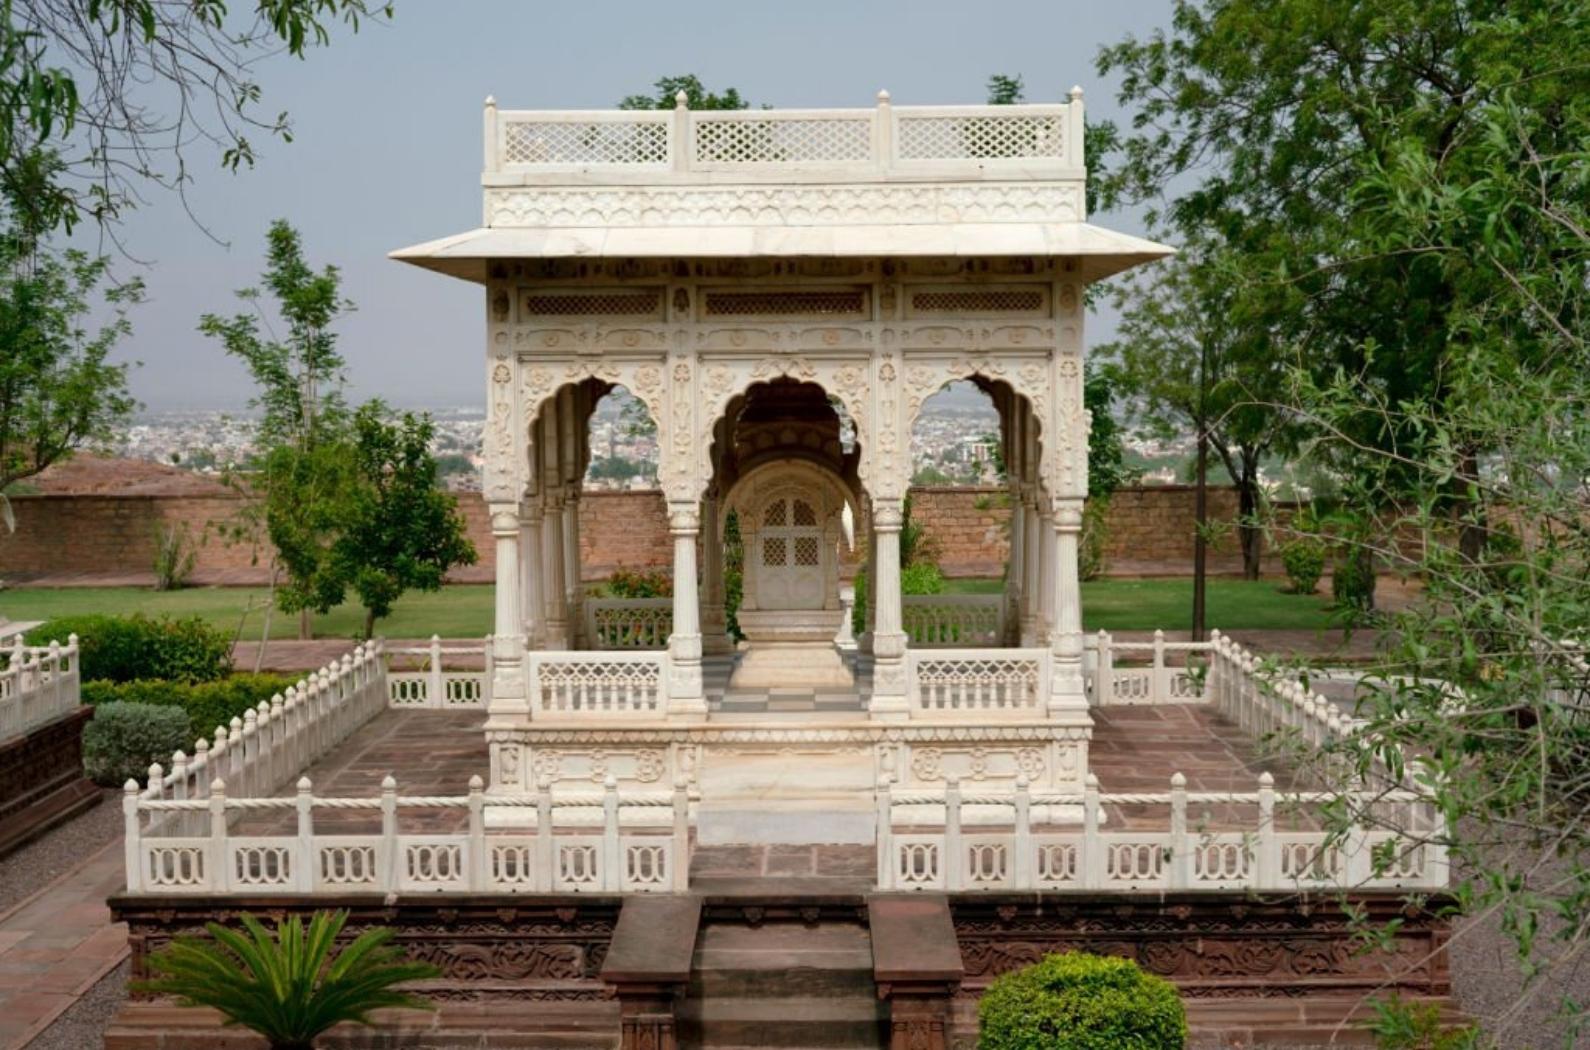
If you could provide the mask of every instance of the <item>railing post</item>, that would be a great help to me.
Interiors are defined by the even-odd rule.
[[[534,881],[536,889],[540,892],[550,892],[557,883],[554,877],[555,845],[553,834],[553,814],[551,800],[551,776],[543,773],[537,782],[537,818],[534,848],[536,855]]]
[[[239,788],[239,797],[255,797],[258,793],[256,789],[259,743],[258,714],[256,709],[245,710],[242,729],[243,745],[241,749],[243,770],[238,780]]]
[[[483,145],[484,151],[483,170],[488,173],[496,172],[500,165],[498,154],[498,116],[496,100],[488,95],[484,101],[483,114]]]
[[[1151,693],[1149,703],[1165,703],[1170,699],[1169,678],[1166,667],[1164,633],[1162,629],[1155,629],[1153,645],[1153,660],[1151,676]]]
[[[1344,837],[1346,857],[1344,866],[1345,882],[1340,889],[1363,889],[1373,874],[1373,860],[1371,856],[1367,833],[1360,815],[1355,812]],[[1349,796],[1351,805],[1357,807],[1363,803],[1362,795],[1355,793]]]
[[[426,707],[445,708],[444,684],[441,665],[442,653],[440,635],[432,634],[430,641],[430,666],[427,686]]]
[[[1105,706],[1113,696],[1113,654],[1111,637],[1108,631],[1102,630],[1098,632],[1097,655],[1097,668],[1095,678],[1095,698],[1094,702],[1096,706]]]
[[[876,133],[875,137],[877,153],[876,161],[879,172],[887,172],[892,166],[893,143],[892,106],[890,94],[885,88],[876,93],[877,107],[875,122]]]
[[[213,892],[225,892],[231,889],[229,873],[226,866],[227,838],[228,833],[226,809],[227,792],[225,781],[219,777],[211,782],[209,804],[210,823],[206,855],[206,888]]]
[[[1068,162],[1072,167],[1081,168],[1085,167],[1086,159],[1084,151],[1085,137],[1085,118],[1083,102],[1083,89],[1079,86],[1074,86],[1068,94],[1067,127],[1065,149]]]
[[[885,771],[879,775],[875,791],[875,835],[877,858],[877,885],[880,890],[894,889],[894,867],[892,837],[892,777]]]
[[[623,884],[621,860],[618,795],[616,778],[609,774],[604,781],[603,814],[602,862],[601,882],[604,890],[611,892],[621,891]]]
[[[1187,796],[1185,775],[1178,771],[1172,774],[1170,782],[1170,847],[1169,888],[1173,890],[1185,889],[1189,885],[1191,872],[1191,860],[1186,818]]]
[[[378,888],[381,892],[392,893],[397,891],[401,866],[397,824],[397,785],[394,777],[389,774],[381,782],[380,808],[382,827],[381,832],[385,863],[381,865],[383,882]]]
[[[285,703],[281,694],[277,693],[270,699],[270,707],[274,757],[271,763],[271,782],[266,791],[273,791],[287,780],[299,767],[294,761],[295,756],[291,753],[288,737],[289,727],[285,718]]]
[[[689,170],[693,144],[687,93],[681,89],[675,96],[675,108],[672,115],[672,170],[678,174]]]
[[[296,806],[297,822],[297,852],[296,883],[298,891],[311,894],[315,888],[316,859],[314,846],[312,781],[306,776],[301,776],[297,782]]]
[[[124,859],[126,879],[126,889],[129,894],[140,892],[142,888],[141,842],[141,825],[138,811],[139,799],[139,786],[135,778],[130,778],[124,783],[123,796],[124,830]]]
[[[1083,807],[1084,811],[1081,871],[1084,889],[1097,889],[1102,885],[1104,870],[1103,844],[1099,832],[1099,782],[1096,774],[1089,773],[1085,779]]]
[[[491,708],[494,668],[494,655],[490,637],[488,635],[484,640],[484,675],[482,683],[482,698],[483,704],[487,709]]]
[[[1017,776],[1014,800],[1014,865],[1015,889],[1027,890],[1035,887],[1035,866],[1030,811],[1031,800],[1028,780],[1025,773]]]
[[[50,699],[44,721],[56,714],[62,709],[61,696],[63,684],[63,677],[61,673],[61,647],[58,640],[51,640],[49,644],[49,673]]]
[[[945,889],[956,891],[962,889],[963,875],[961,836],[961,795],[959,778],[952,776],[947,778],[945,802]]]
[[[689,779],[682,774],[675,778],[673,798],[672,869],[672,888],[677,893],[687,893],[689,886],[690,852],[689,829]]]
[[[1280,887],[1280,867],[1277,849],[1277,835],[1274,823],[1274,810],[1275,796],[1273,775],[1266,770],[1259,776],[1258,805],[1257,853],[1254,869],[1254,881],[1249,887],[1260,891]]]
[[[483,892],[488,886],[487,858],[484,813],[484,782],[478,774],[471,777],[468,783],[468,844],[467,849],[468,885],[473,892]]]

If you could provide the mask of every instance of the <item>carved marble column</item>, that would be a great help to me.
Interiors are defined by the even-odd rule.
[[[1025,540],[1024,529],[1025,517],[1019,484],[1012,484],[1008,490],[1008,498],[1011,511],[1009,521],[1009,549],[1005,577],[1005,629],[1000,643],[1006,645],[1021,645],[1025,572],[1023,561]]]
[[[1085,709],[1087,704],[1083,671],[1083,639],[1081,615],[1079,556],[1079,543],[1083,504],[1081,499],[1058,500],[1054,515],[1054,587],[1055,593],[1051,640],[1054,661],[1050,705],[1050,711]]]
[[[669,521],[674,548],[673,605],[673,630],[669,640],[670,672],[668,709],[670,719],[705,720],[707,713],[701,667],[702,643],[697,586],[696,545],[700,522],[699,512],[695,506],[671,504]]]
[[[703,653],[720,654],[731,652],[733,647],[726,625],[726,600],[721,530],[719,523],[719,501],[710,494],[703,502],[701,557],[705,560],[702,569],[702,613]]]
[[[903,630],[899,540],[903,516],[902,500],[879,500],[874,503],[872,525],[874,536],[875,589],[867,596],[876,608],[872,641],[874,664],[874,680],[870,711],[875,717],[888,720],[906,720],[909,716],[906,656],[907,638]]]
[[[567,631],[569,649],[582,648],[584,631],[582,604],[583,587],[581,577],[579,519],[580,485],[576,483],[568,486],[565,495],[563,514],[563,561]]]
[[[876,531],[872,526],[874,515],[874,508],[869,498],[866,505],[868,525],[866,538],[867,548],[866,562],[863,567],[865,584],[864,590],[865,606],[863,612],[863,630],[857,639],[858,653],[870,655],[873,651],[872,644],[876,625],[877,591],[877,581],[876,576],[877,554]]]
[[[1030,593],[1030,630],[1024,623],[1024,636],[1028,645],[1037,646],[1047,644],[1051,617],[1053,592],[1050,569],[1052,563],[1051,544],[1052,534],[1051,521],[1047,514],[1047,502],[1039,492],[1027,508],[1025,528],[1030,539],[1028,546],[1028,578]]]
[[[521,575],[519,565],[520,521],[517,504],[494,503],[489,506],[495,549],[494,626],[492,639],[493,671],[488,719],[489,724],[511,724],[528,719],[530,713],[523,670],[524,654],[523,625],[520,603]]]
[[[569,648],[569,642],[564,565],[566,555],[563,538],[563,498],[561,492],[551,491],[547,495],[542,531],[541,559],[543,571],[543,593],[545,601],[543,648],[549,650],[564,650]]]
[[[521,572],[521,588],[520,609],[524,627],[525,646],[529,649],[542,648],[544,634],[544,604],[541,563],[543,509],[539,497],[531,497],[526,500],[521,508],[518,549]]]

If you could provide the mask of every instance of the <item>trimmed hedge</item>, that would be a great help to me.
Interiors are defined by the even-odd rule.
[[[237,674],[219,681],[195,683],[153,680],[137,680],[128,682],[86,681],[82,684],[82,700],[99,708],[121,704],[130,704],[140,707],[179,708],[187,718],[185,741],[175,746],[189,751],[199,737],[210,738],[218,726],[224,725],[294,684],[296,679],[272,674]],[[160,761],[168,762],[170,750]]]
[[[1176,988],[1163,978],[1145,973],[1131,960],[1080,953],[1054,954],[1031,966],[1001,976],[992,983],[979,1003],[980,1034],[978,1050],[1183,1050],[1188,1036],[1185,1013]]]
[[[188,718],[179,708],[133,703],[109,703],[96,708],[94,717],[83,729],[82,744],[85,773],[98,784],[119,787],[131,778],[145,784],[149,767],[156,761],[167,767],[174,751],[191,747],[194,738],[190,736]]]
[[[157,619],[140,614],[124,617],[97,615],[55,618],[28,633],[29,644],[66,643],[70,634],[78,634],[81,650],[82,679],[127,682],[143,679],[164,679],[180,682],[208,682],[225,678],[231,672],[231,641],[229,636],[197,617],[183,618],[162,617]]]

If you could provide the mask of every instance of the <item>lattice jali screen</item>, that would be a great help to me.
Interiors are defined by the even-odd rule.
[[[668,123],[664,122],[544,122],[525,121],[508,123],[503,127],[502,160],[509,164],[544,165],[666,165],[669,159]]]
[[[803,500],[794,500],[793,505],[793,525],[798,526],[808,527],[817,525],[815,512],[810,504]]]
[[[932,160],[1062,158],[1063,154],[1062,118],[1058,116],[1013,115],[1009,116],[945,116],[899,117],[896,146],[899,158],[905,160]]]
[[[762,164],[812,162],[865,162],[871,159],[871,121],[867,119],[709,119],[700,120],[695,127],[695,161],[709,164]]]
[[[914,314],[966,315],[971,314],[1035,314],[1046,311],[1047,299],[1044,289],[1036,288],[917,291],[911,294],[911,309]]]
[[[785,565],[787,554],[786,541],[785,537],[765,537],[763,543],[763,565],[773,567],[781,567]]]
[[[794,548],[795,562],[796,566],[815,566],[819,564],[819,544],[816,537],[803,536],[795,538]]]
[[[836,288],[805,291],[736,292],[708,291],[704,297],[704,313],[709,316],[790,316],[863,317],[867,308],[866,295],[862,289]]]
[[[655,289],[636,289],[638,290],[536,291],[524,293],[523,312],[526,317],[549,316],[592,316],[661,317],[663,302],[662,291]]]

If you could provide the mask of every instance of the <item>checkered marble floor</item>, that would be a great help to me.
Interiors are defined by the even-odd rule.
[[[845,692],[819,692],[811,690],[758,690],[750,692],[729,692],[728,685],[736,654],[707,655],[703,660],[704,689],[710,712],[725,715],[771,713],[858,713],[866,711],[872,690],[872,657],[851,652],[844,657],[855,673],[855,689]]]

